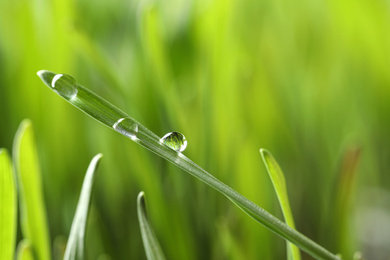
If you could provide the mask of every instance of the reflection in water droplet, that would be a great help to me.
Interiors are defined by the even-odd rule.
[[[137,139],[138,127],[138,126],[134,121],[129,118],[121,118],[117,122],[116,121],[112,127],[118,132],[132,139],[133,141]]]
[[[160,141],[171,148],[176,151],[181,152],[185,150],[187,146],[187,141],[184,135],[178,132],[170,132],[162,137],[160,140]]]
[[[58,74],[53,77],[51,84],[51,86],[58,94],[67,99],[70,100],[76,97],[78,92],[76,80],[71,76],[66,74]]]

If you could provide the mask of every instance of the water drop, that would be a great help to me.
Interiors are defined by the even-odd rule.
[[[187,141],[184,135],[178,132],[170,132],[162,137],[160,140],[161,143],[163,143],[171,148],[176,151],[181,152],[185,150],[187,146]]]
[[[77,95],[77,83],[75,79],[71,76],[67,74],[58,74],[53,77],[53,79],[50,85],[53,89],[53,90],[66,99],[72,99],[76,97]]]
[[[112,127],[118,132],[128,137],[133,140],[135,140],[137,139],[138,127],[137,123],[135,123],[132,119],[128,118],[121,118],[117,121],[116,121]]]

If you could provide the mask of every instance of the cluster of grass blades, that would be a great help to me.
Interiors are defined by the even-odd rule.
[[[297,231],[293,227],[293,222],[284,182],[284,178],[279,166],[270,154],[264,150],[260,150],[277,193],[287,224],[284,223],[233,189],[217,179],[185,156],[179,151],[175,151],[161,141],[159,137],[147,128],[99,96],[82,86],[78,84],[72,76],[65,74],[57,74],[49,71],[41,70],[37,74],[47,86],[70,103],[88,115],[146,148],[192,175],[211,187],[223,194],[242,210],[258,222],[277,234],[281,237],[318,259],[329,259],[340,260],[339,256],[335,255]],[[300,259],[299,251],[288,243],[288,255],[289,259]],[[155,239],[144,239],[146,242],[146,248],[151,248],[151,250],[156,247]],[[161,255],[157,252],[149,254],[156,257],[151,259],[164,259],[157,256]],[[144,237],[151,232],[143,232]],[[142,204],[142,196],[138,202]]]
[[[6,149],[0,149],[0,181],[1,185],[0,196],[0,259],[5,260],[48,260],[52,259],[50,245],[50,240],[46,218],[46,214],[41,185],[41,176],[37,151],[34,138],[32,125],[29,120],[24,120],[21,124],[16,135],[13,150],[13,164]],[[96,170],[102,155],[98,154],[92,160],[86,174],[80,198],[75,215],[65,253],[64,259],[69,260],[79,260],[84,259],[84,239],[93,181]],[[17,215],[18,201],[19,201],[21,229],[23,238],[19,243],[15,251],[15,246],[17,230]]]
[[[0,260],[29,260],[52,259],[49,240],[50,241],[46,218],[46,214],[41,185],[41,176],[37,151],[34,138],[32,125],[29,120],[24,120],[19,127],[15,138],[13,158],[14,165],[6,149],[0,149],[0,181],[1,185],[0,196]],[[98,154],[92,159],[85,175],[80,196],[64,255],[63,260],[85,260],[85,254],[84,248],[86,229],[95,175],[103,154]],[[165,259],[147,217],[144,195],[142,191],[138,197],[138,214],[143,241],[148,259]],[[20,215],[23,239],[19,243],[15,251],[15,246],[17,230],[17,193],[19,197]],[[15,175],[13,168],[17,169]],[[15,179],[18,184],[16,189]]]
[[[214,177],[183,155],[180,149],[174,149],[152,132],[142,125],[103,99],[78,84],[71,76],[44,71],[37,73],[45,83],[61,96],[87,114],[117,131],[181,168],[223,194],[242,210],[257,221],[276,233],[287,241],[287,256],[289,260],[301,260],[298,247],[318,259],[340,259],[340,257],[331,253],[295,230],[295,226],[290,207],[283,173],[276,161],[268,151],[261,149],[260,153],[275,189],[287,225],[263,209]],[[50,241],[41,185],[41,177],[32,125],[28,119],[21,123],[15,138],[13,156],[13,164],[6,149],[0,149],[0,179],[1,183],[0,198],[0,258],[24,260],[37,259],[47,260],[51,259]],[[88,213],[93,189],[94,177],[102,156],[98,154],[92,160],[86,173],[64,256],[64,260],[78,260],[85,259],[84,247]],[[147,259],[166,260],[146,214],[146,206],[143,191],[138,195],[137,204],[138,217]],[[17,208],[19,200],[21,228],[23,238],[15,250],[17,219]]]

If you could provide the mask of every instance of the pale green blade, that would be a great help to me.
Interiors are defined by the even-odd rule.
[[[268,173],[272,182],[280,204],[285,220],[288,226],[295,229],[295,225],[290,205],[284,175],[280,167],[270,152],[264,149],[260,149],[260,152]],[[301,260],[300,252],[298,248],[289,242],[287,242],[287,251],[288,259],[297,260]]]
[[[290,241],[314,257],[320,259],[341,259],[294,229],[290,227],[230,187],[217,179],[181,153],[172,149],[160,141],[159,137],[147,128],[119,109],[91,91],[77,83],[77,82],[72,76],[64,74],[58,74],[45,70],[41,70],[37,74],[49,88],[73,105],[88,115],[146,148],[192,175],[224,195],[232,201],[251,217],[283,238]]]
[[[84,179],[82,188],[80,196],[75,215],[73,220],[71,229],[67,245],[65,252],[64,260],[72,260],[77,259],[82,260],[84,259],[84,255],[85,233],[89,210],[91,194],[92,194],[95,173],[99,165],[102,154],[97,154],[92,160],[88,168]]]
[[[282,209],[283,215],[286,222],[289,226],[295,229],[295,225],[293,216],[291,210],[290,203],[288,199],[288,196],[286,184],[282,170],[271,153],[264,149],[260,149],[260,153],[263,160],[266,168],[275,190],[277,196],[279,201],[280,206]],[[301,260],[301,255],[298,248],[289,242],[287,242],[287,255],[288,259],[297,260]]]
[[[14,179],[14,175],[12,165],[8,153],[5,149],[0,149],[0,259],[5,260],[13,260],[14,258],[15,245],[16,233],[17,211],[16,190]]]
[[[30,242],[29,242],[26,238],[19,243],[16,254],[16,260],[34,260],[32,247]]]
[[[41,176],[33,130],[30,120],[24,120],[19,127],[14,142],[14,161],[19,187],[20,215],[22,232],[24,237],[30,241],[35,257],[40,260],[51,260],[49,237],[43,195],[41,184]]]
[[[152,228],[149,222],[146,210],[146,205],[144,196],[144,192],[140,192],[137,199],[137,206],[138,216],[142,237],[145,250],[148,260],[165,260],[165,258],[158,241]]]

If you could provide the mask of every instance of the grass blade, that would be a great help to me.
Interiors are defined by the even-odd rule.
[[[97,154],[92,160],[89,166],[86,174],[84,179],[80,197],[75,214],[72,225],[67,245],[65,252],[64,260],[84,259],[84,252],[85,234],[86,226],[89,210],[91,194],[93,189],[93,185],[95,173],[99,165],[102,154]]]
[[[23,236],[30,241],[35,257],[41,260],[51,260],[49,238],[41,184],[41,177],[33,131],[32,125],[30,120],[24,120],[20,125],[15,138],[14,147],[14,159],[18,182],[20,203],[21,219],[21,225]]]
[[[260,153],[275,190],[286,222],[288,226],[295,229],[295,225],[288,197],[287,189],[285,181],[284,175],[279,165],[274,158],[270,152],[264,149],[260,149]],[[291,243],[287,242],[287,251],[288,259],[299,260],[301,259],[300,253],[298,248]]]
[[[333,194],[333,199],[334,209],[333,215],[330,219],[338,220],[329,224],[329,226],[333,226],[333,232],[329,233],[335,237],[329,240],[333,242],[334,249],[335,248],[344,254],[353,252],[353,249],[348,242],[348,222],[351,212],[351,207],[354,200],[355,193],[355,187],[357,176],[359,163],[361,159],[361,148],[358,146],[351,146],[344,152],[341,163],[341,166],[337,177]]]
[[[165,260],[165,258],[158,241],[152,228],[149,222],[146,210],[146,205],[144,196],[144,192],[140,192],[137,199],[137,208],[138,216],[141,232],[146,254],[148,260]]]
[[[18,246],[16,256],[17,254],[16,260],[34,260],[32,247],[30,242],[26,239],[20,242]]]
[[[16,232],[17,212],[16,189],[14,181],[14,175],[11,162],[8,153],[5,149],[0,149],[0,184],[1,188],[0,193],[0,259],[9,260],[14,259]]]
[[[223,183],[210,174],[181,153],[173,150],[159,141],[159,137],[144,126],[102,98],[78,84],[71,76],[63,74],[56,74],[49,71],[41,70],[37,74],[47,86],[70,103],[88,115],[116,131],[128,137],[137,143],[153,152],[187,172],[221,193],[227,197],[246,213],[257,221],[283,238],[293,243],[309,254],[318,259],[341,259],[297,231],[293,229],[227,185]]]

